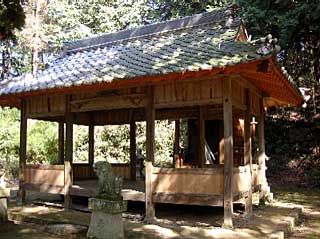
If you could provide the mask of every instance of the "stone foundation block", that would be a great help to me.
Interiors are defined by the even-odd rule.
[[[124,233],[122,217],[122,212],[127,211],[127,201],[119,200],[114,201],[105,199],[94,198],[90,198],[88,207],[92,212],[90,224],[89,229],[87,233],[87,238],[106,239],[124,239]]]

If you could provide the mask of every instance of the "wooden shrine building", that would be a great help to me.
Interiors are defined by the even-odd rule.
[[[0,106],[18,107],[21,111],[20,148],[20,198],[24,200],[26,190],[34,190],[65,195],[65,207],[70,207],[72,196],[94,196],[95,177],[92,167],[94,160],[94,127],[98,125],[130,124],[130,164],[113,164],[114,173],[126,179],[123,191],[123,199],[146,202],[146,220],[152,220],[155,215],[154,203],[161,203],[224,206],[224,226],[232,226],[233,202],[241,199],[245,201],[246,212],[250,214],[252,209],[252,192],[259,190],[263,196],[267,189],[265,169],[264,114],[266,108],[274,106],[297,105],[303,102],[299,92],[291,85],[287,75],[277,64],[275,40],[270,38],[254,41],[249,40],[243,24],[232,7],[176,20],[153,24],[131,29],[66,43],[63,48],[62,55],[34,77],[26,76],[0,83]],[[62,165],[29,165],[26,159],[27,119],[35,119],[59,122],[59,155]],[[171,168],[154,167],[155,135],[155,120],[175,120],[176,132],[174,163]],[[87,164],[73,164],[73,124],[85,125],[89,127],[89,148]],[[146,174],[144,182],[136,178],[136,142],[135,135],[137,121],[146,121]],[[179,124],[181,118],[188,121],[189,146],[188,159],[183,158],[179,152]],[[253,159],[251,137],[253,116],[257,123],[258,143],[257,161]],[[209,159],[212,154],[217,158],[212,164]]]

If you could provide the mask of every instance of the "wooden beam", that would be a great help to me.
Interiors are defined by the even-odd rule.
[[[247,108],[245,112],[244,125],[244,165],[250,165],[250,178],[248,184],[249,184],[249,188],[248,195],[245,199],[245,214],[250,217],[252,214],[252,176],[253,172],[252,163],[252,152],[251,131],[251,121],[252,117],[250,109],[251,109],[251,100],[250,93],[249,89],[246,89],[246,104]]]
[[[70,193],[72,186],[73,182],[72,173],[73,150],[73,116],[70,110],[70,97],[66,96],[66,110],[65,114],[66,130],[66,151],[64,165],[65,165],[64,190],[65,191],[64,206],[68,210],[71,206],[71,197]]]
[[[148,103],[146,109],[146,156],[147,154],[146,160],[146,164],[145,189],[146,193],[145,194],[146,198],[145,202],[146,210],[146,215],[145,219],[148,223],[154,221],[155,217],[155,210],[154,205],[152,199],[153,190],[152,179],[152,171],[154,159],[155,134],[155,119],[154,96],[154,91],[151,86],[148,90]]]
[[[208,109],[204,106],[200,106],[202,107],[199,107],[199,147],[198,164],[199,168],[203,168],[205,164],[205,117],[206,109]]]
[[[137,165],[136,158],[136,124],[135,122],[131,122],[130,125],[130,176],[131,180],[136,180],[136,163]]]
[[[233,226],[232,213],[233,215],[233,194],[232,196],[233,188],[233,127],[232,104],[232,97],[231,78],[225,78],[223,82],[224,101],[223,102],[224,127],[224,221],[223,226],[227,228],[232,228]]]
[[[25,177],[24,172],[26,164],[27,143],[27,128],[26,105],[26,101],[22,100],[21,102],[20,115],[20,141],[19,162],[19,199],[21,203],[25,203],[25,199],[26,195],[24,185]]]
[[[174,192],[176,193],[164,192],[157,192],[153,194],[153,198],[155,202],[162,203],[180,204],[189,205],[213,206],[222,206],[223,204],[223,199],[222,195],[199,194],[184,193],[180,193]]]
[[[89,135],[89,140],[88,144],[89,142],[88,155],[88,161],[90,166],[92,166],[94,163],[94,125],[91,123],[90,122],[88,129],[89,127],[88,137]]]
[[[200,106],[209,105],[222,104],[222,102],[221,98],[218,98],[214,99],[207,99],[189,100],[183,101],[181,100],[173,102],[162,103],[158,103],[155,105],[156,109],[169,108],[174,108],[187,107],[191,107],[195,105]]]
[[[64,164],[64,155],[65,147],[64,128],[64,122],[59,122],[58,129],[58,158],[59,164]]]
[[[145,107],[146,103],[146,96],[143,94],[135,94],[131,95],[115,95],[99,97],[85,99],[79,100],[75,100],[71,102],[71,111],[74,112],[80,112],[100,110],[105,110],[132,108],[138,108]]]

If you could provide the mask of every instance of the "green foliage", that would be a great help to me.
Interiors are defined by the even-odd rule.
[[[116,126],[112,125],[112,126],[97,127],[95,134],[95,151],[97,160],[106,159],[111,163],[119,162],[124,163],[129,162],[129,125],[122,125]]]
[[[213,8],[227,5],[233,2],[230,0],[155,0],[150,2],[150,6],[152,9],[150,13],[151,18],[157,21],[161,21],[179,18],[179,17],[188,16],[195,14],[200,13]]]
[[[110,126],[95,127],[95,160],[103,160],[107,159],[110,163],[128,163],[130,159],[130,148],[129,135],[130,129],[129,125],[108,125]],[[155,144],[155,165],[169,166],[172,165],[173,143],[174,132],[173,127],[173,123],[170,121],[157,121],[155,131],[156,131]],[[77,125],[76,130],[74,153],[74,161],[88,161],[88,141],[87,130]],[[141,149],[144,156],[146,155],[146,124],[138,121],[136,124],[136,139],[137,149]]]
[[[57,124],[41,121],[37,121],[29,120],[28,125],[27,163],[36,164],[42,163],[45,164],[55,164],[58,158],[57,155],[58,150],[57,143]],[[8,174],[14,177],[18,177],[20,138],[20,114],[18,110],[14,109],[0,108],[0,164],[3,164]]]
[[[146,0],[130,0],[126,1],[120,0],[107,1],[103,0],[81,0],[77,1],[59,0],[51,0],[47,7],[47,13],[43,27],[48,37],[47,40],[51,46],[60,46],[65,41],[77,39],[107,32],[112,32],[143,24],[147,21],[147,16],[148,8]]]
[[[319,84],[320,80],[320,18],[320,5],[318,0],[297,1],[289,0],[282,1],[276,0],[261,0],[257,1],[253,0],[238,0],[239,5],[242,7],[242,15],[249,33],[256,39],[269,33],[278,39],[283,50],[280,55],[280,59],[291,75],[295,79],[295,83],[299,86],[308,87],[314,87]]]
[[[0,40],[8,39],[13,37],[14,36],[14,32],[17,28],[19,30],[23,27],[25,19],[25,16],[19,0],[3,0],[1,1],[0,2]]]
[[[279,118],[275,120],[271,117],[267,117],[265,133],[266,137],[266,154],[271,158],[267,163],[269,175],[276,177],[280,176],[279,180],[286,182],[291,180],[297,184],[303,184],[307,182],[309,186],[319,186],[318,182],[320,169],[320,149],[319,147],[320,129],[316,122],[297,121],[293,121],[285,117]],[[282,177],[279,175],[289,173],[291,177]]]
[[[88,135],[88,127],[82,126],[74,125],[73,130],[73,137],[74,141],[73,144],[73,148],[74,154],[73,152],[74,161],[75,163],[79,162],[83,162],[88,161],[88,144],[89,140]]]
[[[54,123],[42,121],[28,120],[28,128],[27,151],[27,161],[32,164],[56,164],[58,160],[58,134],[57,136],[58,128],[57,123]]]
[[[18,168],[19,146],[19,114],[18,110],[13,110],[0,108],[0,164],[4,165],[5,169],[10,175],[17,176],[18,174]]]
[[[312,168],[310,170],[306,171],[305,178],[306,176],[306,179],[311,186],[315,187],[320,188],[320,166]]]

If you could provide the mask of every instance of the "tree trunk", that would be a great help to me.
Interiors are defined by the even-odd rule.
[[[39,58],[39,47],[37,43],[40,42],[39,39],[40,20],[39,15],[40,7],[38,1],[39,0],[35,0],[34,3],[34,10],[33,15],[34,13],[34,17],[35,23],[34,21],[35,27],[34,42],[34,46],[32,50],[32,63],[31,61],[32,67],[32,75],[35,76],[38,70]]]
[[[8,40],[4,40],[2,44],[3,45],[2,58],[2,63],[1,80],[3,81],[7,77],[10,65],[10,60],[9,47]]]

